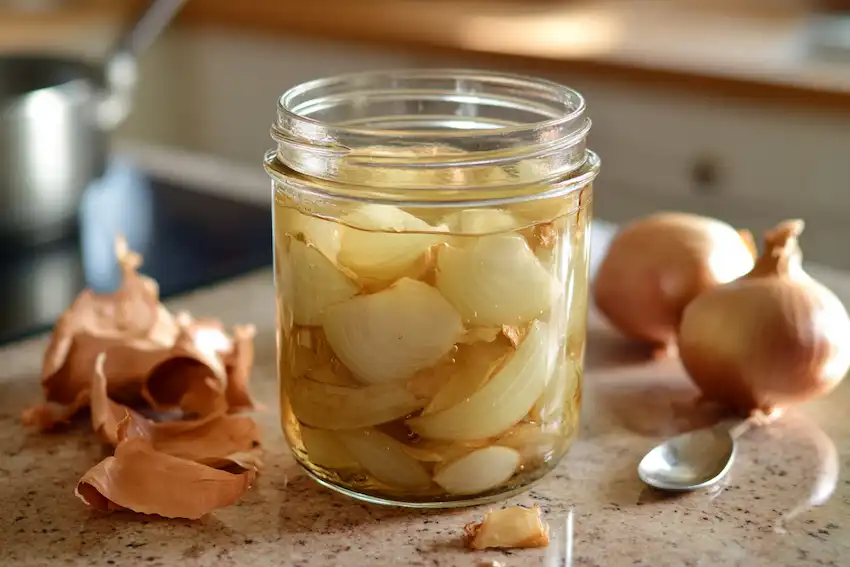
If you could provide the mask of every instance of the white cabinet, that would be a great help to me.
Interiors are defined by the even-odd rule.
[[[620,222],[661,209],[683,210],[716,216],[759,233],[782,219],[798,217],[808,221],[803,243],[807,259],[850,269],[850,226],[845,220],[850,210],[850,114],[827,114],[813,109],[760,107],[757,103],[734,101],[694,93],[686,95],[612,86],[601,88],[590,86],[587,91],[594,123],[591,144],[603,157],[603,173],[598,184],[596,205],[599,216]]]
[[[850,224],[845,220],[850,210],[850,114],[804,107],[785,108],[695,91],[672,91],[574,74],[550,75],[551,79],[574,86],[585,94],[594,124],[590,144],[603,158],[603,172],[597,185],[596,211],[599,217],[621,222],[658,210],[675,209],[712,215],[759,233],[783,218],[800,217],[808,222],[803,241],[807,259],[850,269]],[[217,154],[231,159],[258,164],[263,151],[271,145],[267,131],[274,117],[274,100],[284,89],[306,79],[354,70],[394,67],[479,66],[473,59],[416,56],[396,50],[356,48],[324,41],[262,39],[216,31],[179,30],[157,46],[146,61],[137,111],[123,131],[125,136]]]

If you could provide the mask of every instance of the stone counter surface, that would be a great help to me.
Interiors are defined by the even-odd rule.
[[[480,518],[486,507],[437,512],[396,509],[358,503],[315,484],[299,470],[285,448],[276,413],[271,272],[265,271],[172,301],[169,306],[223,319],[227,324],[252,320],[258,327],[254,393],[271,408],[257,415],[265,433],[266,465],[254,489],[241,502],[198,521],[172,521],[124,513],[104,514],[89,510],[72,494],[77,479],[106,453],[85,420],[65,435],[38,435],[23,430],[18,421],[20,410],[40,397],[38,374],[46,336],[0,349],[0,561],[4,565],[51,566],[233,566],[418,565],[473,566],[494,558],[506,566],[544,565],[544,550],[472,553],[461,546],[462,525]],[[574,566],[789,566],[850,564],[850,425],[850,381],[830,396],[795,410],[769,428],[752,432],[741,441],[737,463],[729,478],[715,489],[668,497],[642,486],[634,469],[643,453],[666,435],[695,426],[702,418],[681,413],[677,406],[695,394],[676,361],[642,362],[637,350],[608,331],[594,315],[591,326],[582,434],[557,471],[509,504],[540,504],[554,526],[562,526],[568,510],[574,509]],[[850,301],[850,276],[832,275],[824,280]]]

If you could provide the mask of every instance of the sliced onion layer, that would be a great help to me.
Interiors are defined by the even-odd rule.
[[[335,263],[341,244],[342,227],[334,222],[303,214],[291,208],[283,207],[278,207],[276,211],[275,228],[276,239],[283,245],[283,240],[288,235],[301,238],[308,244],[314,247],[331,261]]]
[[[468,495],[480,493],[493,489],[506,482],[513,476],[520,464],[521,458],[519,452],[511,448],[499,446],[490,446],[470,453],[439,468],[434,476],[434,481],[450,494],[461,495]]]
[[[419,281],[403,278],[386,290],[370,295],[356,297],[326,308],[323,320],[325,335],[338,358],[362,381],[375,384],[411,378],[417,371],[434,365],[449,352],[463,333],[463,327],[459,314],[437,290]]]
[[[493,373],[497,370],[512,351],[511,347],[501,340],[492,342],[481,342],[470,345],[461,345],[455,358],[455,363],[446,370],[450,376],[423,411],[421,415],[426,415],[436,413],[456,405],[467,399],[489,380]]]
[[[389,436],[375,429],[362,429],[360,430],[339,432],[338,436],[348,451],[355,457],[362,467],[378,480],[388,485],[396,487],[417,490],[427,489],[431,483],[430,475],[420,462],[407,454],[403,444]]]
[[[317,249],[292,238],[289,248],[289,260],[291,264],[294,320],[296,324],[309,326],[321,324],[321,317],[326,307],[353,297],[358,293],[359,287],[343,273]]]
[[[576,396],[580,397],[581,375],[580,367],[570,358],[564,355],[561,359],[541,395],[530,412],[534,419],[543,423],[551,423],[570,417],[567,413],[578,413],[572,411],[572,406],[577,403]]]
[[[300,425],[301,439],[310,462],[319,466],[335,469],[345,469],[356,468],[360,465],[334,432],[309,427]]]
[[[561,293],[557,280],[542,266],[522,236],[515,234],[506,234],[481,237],[464,247],[445,246],[440,249],[437,259],[436,285],[442,294],[458,309],[465,321],[473,325],[485,326],[518,325],[526,323],[543,313]]]
[[[527,465],[541,462],[560,445],[560,438],[558,429],[553,427],[546,427],[532,423],[520,423],[510,429],[496,441],[496,445],[512,448],[519,452],[522,463]]]
[[[337,257],[339,262],[367,281],[389,282],[401,277],[416,277],[427,267],[424,258],[430,248],[444,240],[444,235],[433,233],[444,231],[446,227],[435,227],[403,210],[389,205],[368,204],[356,209],[341,219],[348,225],[343,234],[341,247]]]
[[[488,209],[466,209],[453,214],[446,218],[446,223],[450,232],[456,234],[450,241],[452,245],[461,247],[469,243],[475,242],[475,235],[495,234],[513,230],[519,227],[515,218],[510,213],[496,209],[486,208]]]
[[[423,407],[425,401],[418,399],[404,387],[393,384],[386,384],[354,388],[319,382],[304,377],[291,380],[288,392],[293,413],[303,423],[314,427],[332,430],[351,429],[373,426],[401,418]]]
[[[475,440],[499,435],[521,420],[525,416],[542,393],[554,367],[554,355],[549,345],[558,339],[549,335],[547,324],[536,320],[531,326],[528,333],[511,358],[480,389],[460,403],[444,410],[410,419],[407,423],[414,432],[425,438],[447,440]]]

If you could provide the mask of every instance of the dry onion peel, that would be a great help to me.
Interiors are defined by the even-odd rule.
[[[540,263],[522,236],[515,234],[483,236],[463,247],[444,246],[438,251],[436,282],[437,288],[458,310],[467,323],[479,326],[520,325],[528,322],[547,310],[561,291],[557,281]]]
[[[727,224],[714,219],[681,213],[660,213],[638,220],[623,228],[611,243],[594,281],[593,294],[597,307],[615,327],[631,338],[665,347],[674,343],[683,310],[698,295],[721,284],[730,282],[744,275],[753,267],[754,255],[751,235],[746,232],[740,233]]]
[[[216,468],[224,468],[235,464],[244,468],[257,468],[260,464],[260,432],[254,420],[247,416],[228,415],[224,414],[212,415],[204,419],[166,422],[155,422],[146,418],[129,408],[113,401],[107,396],[106,379],[103,369],[105,355],[100,355],[91,387],[91,417],[93,429],[108,443],[114,446],[119,443],[119,423],[123,428],[124,437],[141,437],[148,439],[155,451],[207,465]]]
[[[434,288],[419,281],[403,278],[387,289],[371,295],[359,296],[327,308],[324,315],[323,329],[329,343],[338,357],[359,379],[372,384],[409,379],[419,370],[432,366],[448,353],[463,333],[463,327],[459,314]]]
[[[179,408],[188,413],[203,416],[209,415],[227,407],[228,368],[226,363],[234,349],[233,339],[226,333],[220,322],[213,320],[195,320],[187,313],[180,313],[177,317],[180,330],[178,337],[170,349],[161,352],[160,361],[149,370],[142,393],[143,397],[156,409],[163,410]],[[249,327],[248,339],[253,340],[253,330]]]
[[[233,474],[156,451],[145,437],[124,437],[119,433],[120,441],[113,456],[108,457],[85,473],[77,485],[75,493],[83,502],[101,511],[129,510],[171,518],[197,519],[215,510],[235,503],[253,485],[257,471],[249,470],[239,474]]]
[[[687,372],[708,399],[723,403],[742,413],[757,411],[766,413],[829,391],[841,381],[850,367],[850,317],[841,302],[834,294],[803,271],[802,256],[797,240],[803,229],[803,221],[785,221],[765,235],[765,249],[751,272],[741,279],[702,294],[685,309],[679,336],[679,353]]]
[[[403,210],[390,205],[368,204],[356,209],[340,219],[348,226],[344,228],[339,252],[337,258],[338,262],[368,282],[389,282],[401,277],[417,277],[425,268],[428,253],[431,247],[442,242],[445,236],[434,232],[445,232],[445,226],[435,227]]]
[[[63,404],[72,404],[80,392],[87,390],[98,354],[112,347],[133,343],[145,348],[160,348],[169,346],[177,335],[177,327],[169,312],[160,305],[158,287],[155,281],[136,272],[143,262],[141,256],[129,250],[125,240],[119,236],[115,243],[115,251],[123,276],[122,286],[115,293],[99,295],[87,289],[81,292],[66,312],[58,319],[45,352],[42,373],[42,383],[46,400]],[[144,373],[127,372],[125,368],[117,368],[116,374],[110,374],[110,394],[122,400],[137,397],[145,378]]]
[[[484,519],[481,523],[466,525],[464,529],[467,547],[478,550],[490,548],[525,548],[546,547],[549,543],[549,526],[542,520],[539,506],[528,508],[515,506],[487,512]]]
[[[511,358],[476,392],[458,404],[439,412],[410,419],[406,422],[413,431],[425,438],[447,440],[475,440],[499,435],[518,422],[525,416],[542,393],[554,368],[554,357],[549,351],[550,339],[547,324],[536,320],[531,326],[528,333]]]
[[[308,425],[324,429],[337,430],[361,428],[381,424],[401,418],[423,407],[427,401],[419,399],[402,386],[394,384],[383,384],[361,387],[347,387],[314,381],[305,376],[291,381],[288,391],[289,400],[294,414],[302,422]]]
[[[292,296],[291,300],[295,323],[301,325],[320,325],[322,315],[326,307],[353,297],[359,292],[359,286],[340,270],[317,249],[294,239],[290,241],[289,254],[292,276]]]
[[[427,488],[431,483],[430,475],[420,462],[407,454],[403,444],[397,441],[388,435],[375,429],[363,429],[351,431],[338,432],[339,437],[346,448],[368,472],[378,480],[390,486],[418,490]]]
[[[451,462],[439,466],[434,475],[434,481],[450,494],[459,495],[469,495],[482,493],[497,487],[507,481],[513,476],[520,464],[521,458],[520,453],[511,448],[500,446],[491,446],[473,451]]]

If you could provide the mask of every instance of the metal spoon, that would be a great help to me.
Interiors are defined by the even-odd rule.
[[[731,470],[736,452],[736,439],[751,427],[751,420],[720,424],[679,435],[660,444],[647,453],[638,465],[638,474],[641,480],[648,485],[665,491],[689,491],[708,487],[717,483]]]

